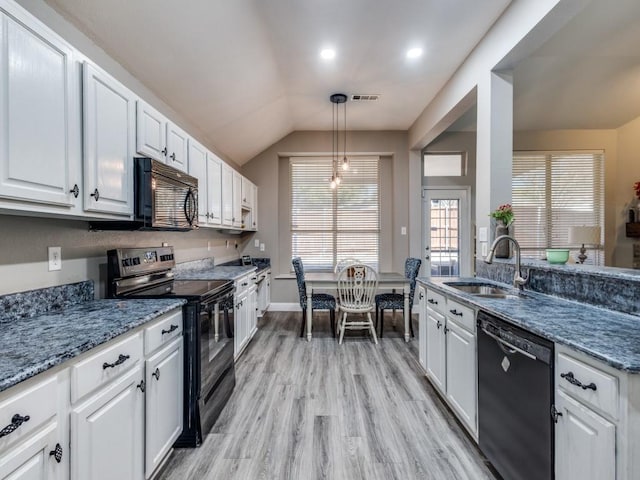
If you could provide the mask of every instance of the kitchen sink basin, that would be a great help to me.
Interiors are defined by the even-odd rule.
[[[518,299],[523,297],[517,293],[512,289],[507,289],[493,285],[476,283],[475,284],[451,282],[445,282],[445,284],[451,287],[474,296],[478,297],[502,299]]]

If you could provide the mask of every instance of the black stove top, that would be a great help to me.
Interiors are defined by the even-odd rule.
[[[233,283],[229,280],[173,280],[166,283],[128,293],[126,296],[130,298],[184,298],[190,300],[205,300],[211,297],[217,297],[230,291],[233,289]]]

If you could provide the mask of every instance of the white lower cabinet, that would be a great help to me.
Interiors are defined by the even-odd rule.
[[[616,437],[616,430],[615,425],[581,404],[560,390],[556,396],[556,411],[561,414],[556,425],[556,464],[555,468],[557,480],[568,480],[572,479],[589,480],[615,479]]]
[[[57,424],[56,422],[52,422],[46,428],[31,436],[14,448],[2,455],[0,462],[0,479],[7,480],[63,480],[62,470],[50,452],[55,452],[56,446],[60,445]]]
[[[420,361],[424,368],[430,381],[440,392],[461,421],[473,436],[477,438],[477,356],[475,324],[475,310],[450,299],[443,295],[420,286],[418,292],[420,303],[420,312],[419,349]]]
[[[183,407],[183,340],[180,336],[146,360],[145,365],[146,400],[145,423],[145,478],[149,478],[162,461],[182,431]]]
[[[242,353],[257,330],[257,289],[254,281],[255,271],[235,281],[234,314],[234,358],[237,359]]]
[[[72,461],[71,476],[72,480],[111,480],[116,478],[120,480],[140,480],[143,475],[144,421],[144,394],[142,385],[143,375],[143,365],[139,364],[111,384],[71,410],[71,443]]]

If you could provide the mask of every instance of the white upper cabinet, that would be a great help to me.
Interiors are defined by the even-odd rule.
[[[154,159],[166,163],[167,146],[166,137],[167,118],[145,102],[138,99],[136,107],[136,148],[137,154]]]
[[[73,140],[79,141],[78,115],[73,103],[77,100],[73,74],[73,50],[67,43],[12,2],[0,0],[0,197],[67,207],[75,205],[75,196],[71,191],[80,181],[80,157],[72,154]]]
[[[231,227],[233,226],[234,210],[233,200],[234,172],[229,166],[223,163],[222,166],[222,183],[221,187],[222,199],[222,225]]]
[[[233,170],[232,183],[233,181],[232,194],[232,202],[233,206],[232,209],[233,213],[232,218],[232,227],[239,228],[243,227],[242,218],[242,206],[241,202],[242,188],[242,181],[243,177],[237,171]]]
[[[189,137],[186,132],[173,123],[169,122],[167,124],[167,158],[166,163],[184,172],[188,172],[188,149]]]
[[[206,223],[208,218],[208,193],[207,170],[207,150],[201,145],[193,139],[189,139],[188,146],[188,173],[198,179],[198,224],[203,227]]]
[[[136,108],[137,123],[136,128],[136,150],[138,154],[163,162],[185,172],[189,170],[188,159],[188,153],[189,137],[187,133],[151,106],[142,100],[138,100]]]
[[[252,182],[245,177],[242,177],[241,186],[242,207],[247,209],[251,209],[253,204],[253,186]]]
[[[207,158],[207,175],[208,221],[209,225],[222,225],[222,165],[223,163],[220,158],[210,152],[209,151]]]
[[[256,185],[252,185],[253,194],[252,197],[252,202],[251,221],[252,225],[250,226],[250,230],[258,231],[258,188]]]
[[[84,93],[83,97],[84,167],[84,208],[88,211],[127,215],[132,215],[133,191],[133,172],[135,105],[136,97],[132,92],[96,66],[85,61],[83,72]]]

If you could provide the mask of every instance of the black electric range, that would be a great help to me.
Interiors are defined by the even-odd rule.
[[[204,436],[212,427],[229,398],[235,385],[233,330],[233,306],[234,284],[229,280],[174,280],[175,257],[172,247],[118,249],[107,251],[108,296],[112,298],[183,298],[188,301],[183,308],[184,340],[184,413],[183,432],[174,445],[178,447],[194,447],[200,445]]]

